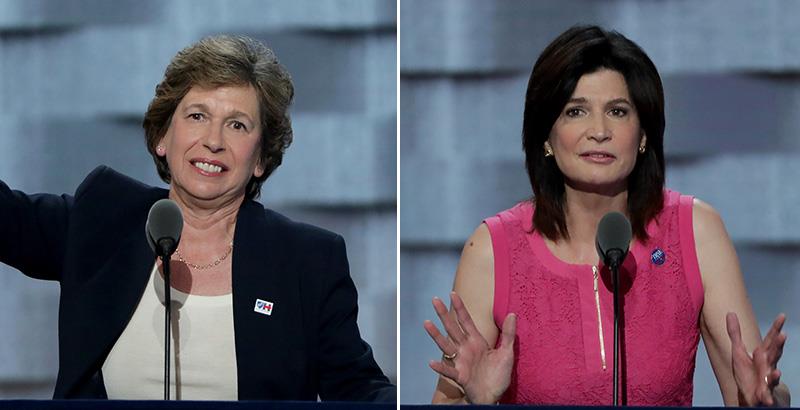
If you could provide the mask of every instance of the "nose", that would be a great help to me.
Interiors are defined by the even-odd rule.
[[[598,142],[604,142],[612,138],[612,134],[611,129],[606,122],[604,117],[600,116],[595,118],[587,131],[587,137]]]
[[[213,153],[216,153],[224,150],[223,125],[217,126],[212,125],[209,129],[204,138],[203,145]]]

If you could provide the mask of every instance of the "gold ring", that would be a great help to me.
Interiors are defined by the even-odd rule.
[[[452,354],[453,355],[443,354],[443,357],[448,360],[453,360],[457,357],[458,353],[458,351],[457,351]]]

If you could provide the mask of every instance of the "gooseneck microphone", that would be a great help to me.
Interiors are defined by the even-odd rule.
[[[170,332],[171,312],[170,258],[178,246],[183,226],[183,217],[180,209],[174,201],[167,199],[161,199],[152,206],[149,212],[145,227],[148,243],[157,256],[161,258],[164,276],[165,314],[165,360],[164,391],[164,400],[170,400]]]
[[[598,225],[596,236],[596,247],[603,264],[610,268],[612,275],[614,307],[614,352],[613,375],[613,405],[617,407],[619,392],[619,378],[618,369],[620,361],[619,342],[619,318],[621,310],[619,303],[619,269],[628,253],[630,242],[632,238],[631,224],[625,216],[618,212],[610,212],[603,216]]]

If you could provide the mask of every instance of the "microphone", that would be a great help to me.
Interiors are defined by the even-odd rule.
[[[598,225],[596,236],[596,246],[598,254],[605,265],[610,267],[612,273],[614,308],[614,351],[613,376],[613,406],[618,406],[619,378],[618,368],[620,363],[619,340],[619,320],[621,309],[619,301],[619,269],[628,253],[630,242],[632,238],[632,230],[629,220],[622,214],[618,212],[610,212],[603,216]]]
[[[161,258],[164,277],[165,316],[164,345],[165,353],[164,400],[170,400],[170,341],[171,309],[170,258],[177,248],[181,235],[183,224],[182,212],[174,201],[167,199],[161,199],[151,206],[145,226],[146,236],[151,249]]]
[[[627,255],[632,237],[632,230],[631,225],[627,218],[621,213],[617,212],[609,212],[601,220],[598,225],[596,237],[596,245],[597,251],[604,264],[613,268],[621,265]]]
[[[182,212],[178,206],[174,201],[167,199],[161,199],[154,204],[150,209],[145,227],[149,245],[156,255],[162,257],[170,257],[177,248],[181,235],[183,224]]]

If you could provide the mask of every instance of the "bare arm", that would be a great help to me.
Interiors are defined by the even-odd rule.
[[[774,366],[780,357],[785,336],[779,332],[783,322],[781,316],[763,344],[756,319],[746,291],[736,252],[718,213],[707,204],[695,199],[693,210],[693,223],[696,251],[704,289],[704,303],[700,320],[700,328],[710,361],[726,405],[789,404],[789,392],[787,387],[779,381],[780,373]],[[765,347],[769,347],[773,357],[761,357]],[[729,311],[736,315],[727,318]],[[764,382],[764,376],[768,376],[768,381]],[[750,357],[749,352],[755,353]]]
[[[429,320],[423,325],[445,354],[451,355],[458,351],[459,356],[452,360],[432,361],[430,365],[440,376],[433,398],[433,403],[467,403],[477,398],[479,402],[495,402],[507,387],[513,356],[513,349],[493,349],[501,333],[493,321],[494,261],[490,234],[486,225],[481,224],[465,244],[457,270],[454,284],[453,305],[449,313],[441,300],[434,298],[434,307],[442,320],[450,338],[443,337]],[[473,386],[476,378],[491,381],[476,389],[479,393],[467,395],[462,386]],[[504,323],[504,338],[511,332],[511,347],[513,347],[514,317]],[[470,334],[470,329],[479,334]]]

